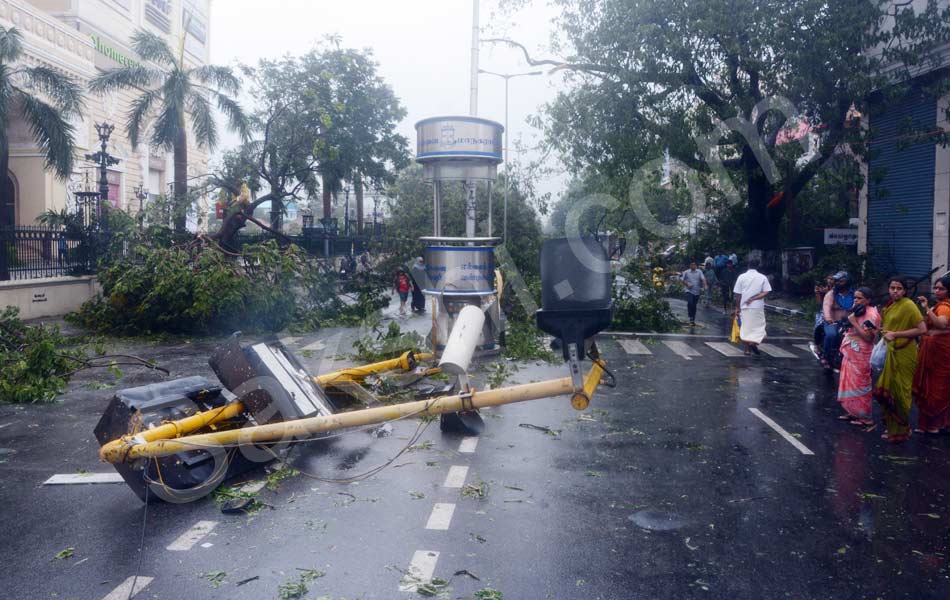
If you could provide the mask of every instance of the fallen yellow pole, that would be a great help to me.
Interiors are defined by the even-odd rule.
[[[243,404],[239,402],[234,402],[229,404],[193,415],[177,421],[170,421],[151,429],[146,429],[136,434],[142,439],[148,442],[181,436],[206,426],[238,416],[244,412]],[[118,440],[106,444],[116,444]]]
[[[100,450],[100,455],[107,453],[111,454],[128,446],[127,439],[135,435],[140,440],[147,442],[180,437],[207,426],[238,416],[245,411],[242,402],[234,402],[227,405],[206,411],[175,421],[168,421],[157,427],[144,430],[105,444]],[[400,357],[355,368],[343,370],[313,378],[315,383],[322,387],[334,381],[360,381],[368,375],[399,368],[407,371],[411,368],[409,356],[411,352],[406,352]],[[413,354],[414,361],[430,360],[434,355],[429,353]]]
[[[410,354],[414,361],[422,361],[431,359],[434,355],[430,353],[423,353],[415,354],[407,352],[399,357],[392,359],[358,367],[345,369],[322,375],[313,378],[314,382],[323,387],[339,381],[351,381],[360,382],[368,376],[377,373],[397,369],[407,371],[411,369]]]
[[[364,426],[411,416],[432,416],[447,412],[465,411],[568,394],[572,394],[572,403],[576,408],[578,396],[590,400],[603,374],[603,362],[598,360],[592,367],[586,378],[583,392],[575,394],[569,377],[472,393],[468,395],[457,395],[337,414],[189,436],[172,440],[145,441],[127,435],[100,448],[100,458],[106,462],[117,463],[144,458],[167,456],[202,447],[224,447],[302,439],[306,439],[316,434],[339,429]]]

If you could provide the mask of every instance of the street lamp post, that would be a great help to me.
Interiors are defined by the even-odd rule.
[[[479,69],[479,73],[496,76],[502,78],[505,83],[505,89],[504,146],[505,182],[504,193],[503,226],[503,243],[507,244],[508,202],[510,183],[510,175],[508,162],[509,158],[509,150],[508,145],[509,135],[509,125],[508,121],[509,105],[509,81],[514,78],[524,76],[534,76],[543,74],[543,71],[539,70],[519,73],[507,74],[500,73]]]
[[[99,187],[99,210],[97,210],[97,217],[102,217],[98,213],[104,209],[103,202],[108,203],[109,197],[109,188],[107,172],[108,167],[120,163],[119,159],[109,154],[107,150],[108,142],[115,126],[108,123],[104,122],[94,124],[100,141],[100,151],[95,153],[86,154],[85,158],[97,164],[100,172]],[[107,220],[102,220],[102,224],[107,224]]]
[[[144,216],[144,201],[148,196],[148,189],[144,187],[144,185],[141,181],[138,186],[135,187],[133,191],[139,202],[139,208],[137,216],[138,225],[140,230],[143,228]]]

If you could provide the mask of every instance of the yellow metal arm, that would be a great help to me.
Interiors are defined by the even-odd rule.
[[[411,352],[407,352],[399,357],[392,359],[358,367],[345,369],[322,375],[313,378],[314,382],[323,387],[340,382],[361,382],[369,375],[396,369],[411,370],[413,362],[422,361],[431,359],[434,355],[430,353],[423,353],[415,354]]]
[[[575,408],[579,405],[575,398],[583,398],[588,402],[595,392],[603,372],[604,362],[598,359],[587,375],[583,392],[575,392],[570,377],[483,391],[348,412],[324,416],[189,436],[176,439],[148,441],[129,436],[105,445],[100,450],[100,458],[106,462],[115,463],[143,458],[168,456],[183,451],[204,447],[225,447],[302,439],[308,439],[317,434],[339,429],[364,426],[411,416],[434,416],[442,413],[463,411],[570,394]]]

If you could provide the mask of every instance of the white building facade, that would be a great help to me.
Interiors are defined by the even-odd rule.
[[[194,65],[208,64],[210,0],[0,0],[0,26],[17,28],[22,35],[24,44],[23,64],[43,65],[70,76],[84,88],[95,75],[141,59],[128,46],[134,30],[145,29],[165,37],[174,49],[184,40],[185,62]],[[83,156],[100,149],[95,124],[105,122],[115,125],[107,151],[121,161],[108,170],[109,203],[134,215],[140,210],[143,200],[137,189],[146,190],[149,196],[167,194],[173,181],[172,153],[159,148],[150,148],[145,135],[137,148],[132,146],[125,132],[126,114],[136,94],[125,90],[103,96],[87,93],[85,110],[81,119],[76,119],[76,152],[75,171],[69,181],[62,181],[45,168],[45,157],[34,141],[24,121],[16,116],[11,120],[9,172],[5,181],[0,181],[0,225],[31,225],[42,212],[73,207],[73,193],[88,187],[98,190],[98,169]],[[208,151],[189,143],[188,174],[192,185],[208,171]]]

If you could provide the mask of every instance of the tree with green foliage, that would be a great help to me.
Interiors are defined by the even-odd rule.
[[[186,62],[183,37],[177,49],[173,50],[164,38],[141,28],[132,35],[131,47],[145,63],[133,63],[102,73],[90,82],[91,90],[100,94],[120,89],[129,89],[138,93],[126,116],[126,130],[130,141],[135,147],[143,140],[145,131],[151,126],[150,144],[173,152],[174,180],[173,186],[175,231],[185,231],[187,209],[190,203],[188,191],[188,120],[191,132],[198,147],[215,148],[219,139],[213,105],[227,117],[229,127],[247,138],[247,120],[241,107],[233,98],[239,91],[240,83],[230,68],[211,65],[193,66]]]
[[[393,182],[393,172],[408,165],[407,139],[395,131],[406,112],[390,87],[377,73],[377,64],[369,50],[341,49],[337,40],[330,40],[331,47],[314,49],[300,59],[301,84],[307,106],[306,112],[318,116],[322,131],[312,151],[318,162],[317,169],[322,180],[323,216],[328,219],[332,213],[332,195],[341,189],[343,180],[354,183],[358,226],[362,226],[362,203],[364,186],[380,187]]]
[[[558,59],[537,59],[515,40],[498,40],[521,48],[531,66],[549,65],[564,71],[571,86],[547,107],[547,140],[577,172],[590,168],[603,175],[637,183],[640,169],[667,156],[699,175],[708,192],[732,192],[733,199],[745,199],[745,235],[751,246],[771,250],[778,244],[780,224],[788,211],[794,219],[796,198],[830,159],[847,147],[858,157],[871,133],[860,126],[859,117],[898,98],[899,84],[936,61],[934,50],[950,40],[950,6],[931,0],[921,7],[918,2],[828,2],[824,0],[712,0],[688,3],[678,0],[552,0],[560,10],[554,48],[572,54]],[[806,148],[783,130],[808,131],[799,141],[816,140],[815,148]],[[519,7],[531,0],[509,0],[509,6]]]
[[[49,67],[43,66],[26,66],[20,63],[23,52],[22,36],[18,29],[0,27],[0,175],[5,177],[9,170],[9,133],[11,122],[17,114],[21,115],[28,125],[31,134],[45,158],[47,168],[53,171],[61,179],[67,179],[73,172],[75,140],[75,129],[68,119],[79,115],[83,107],[82,88],[69,77]]]

